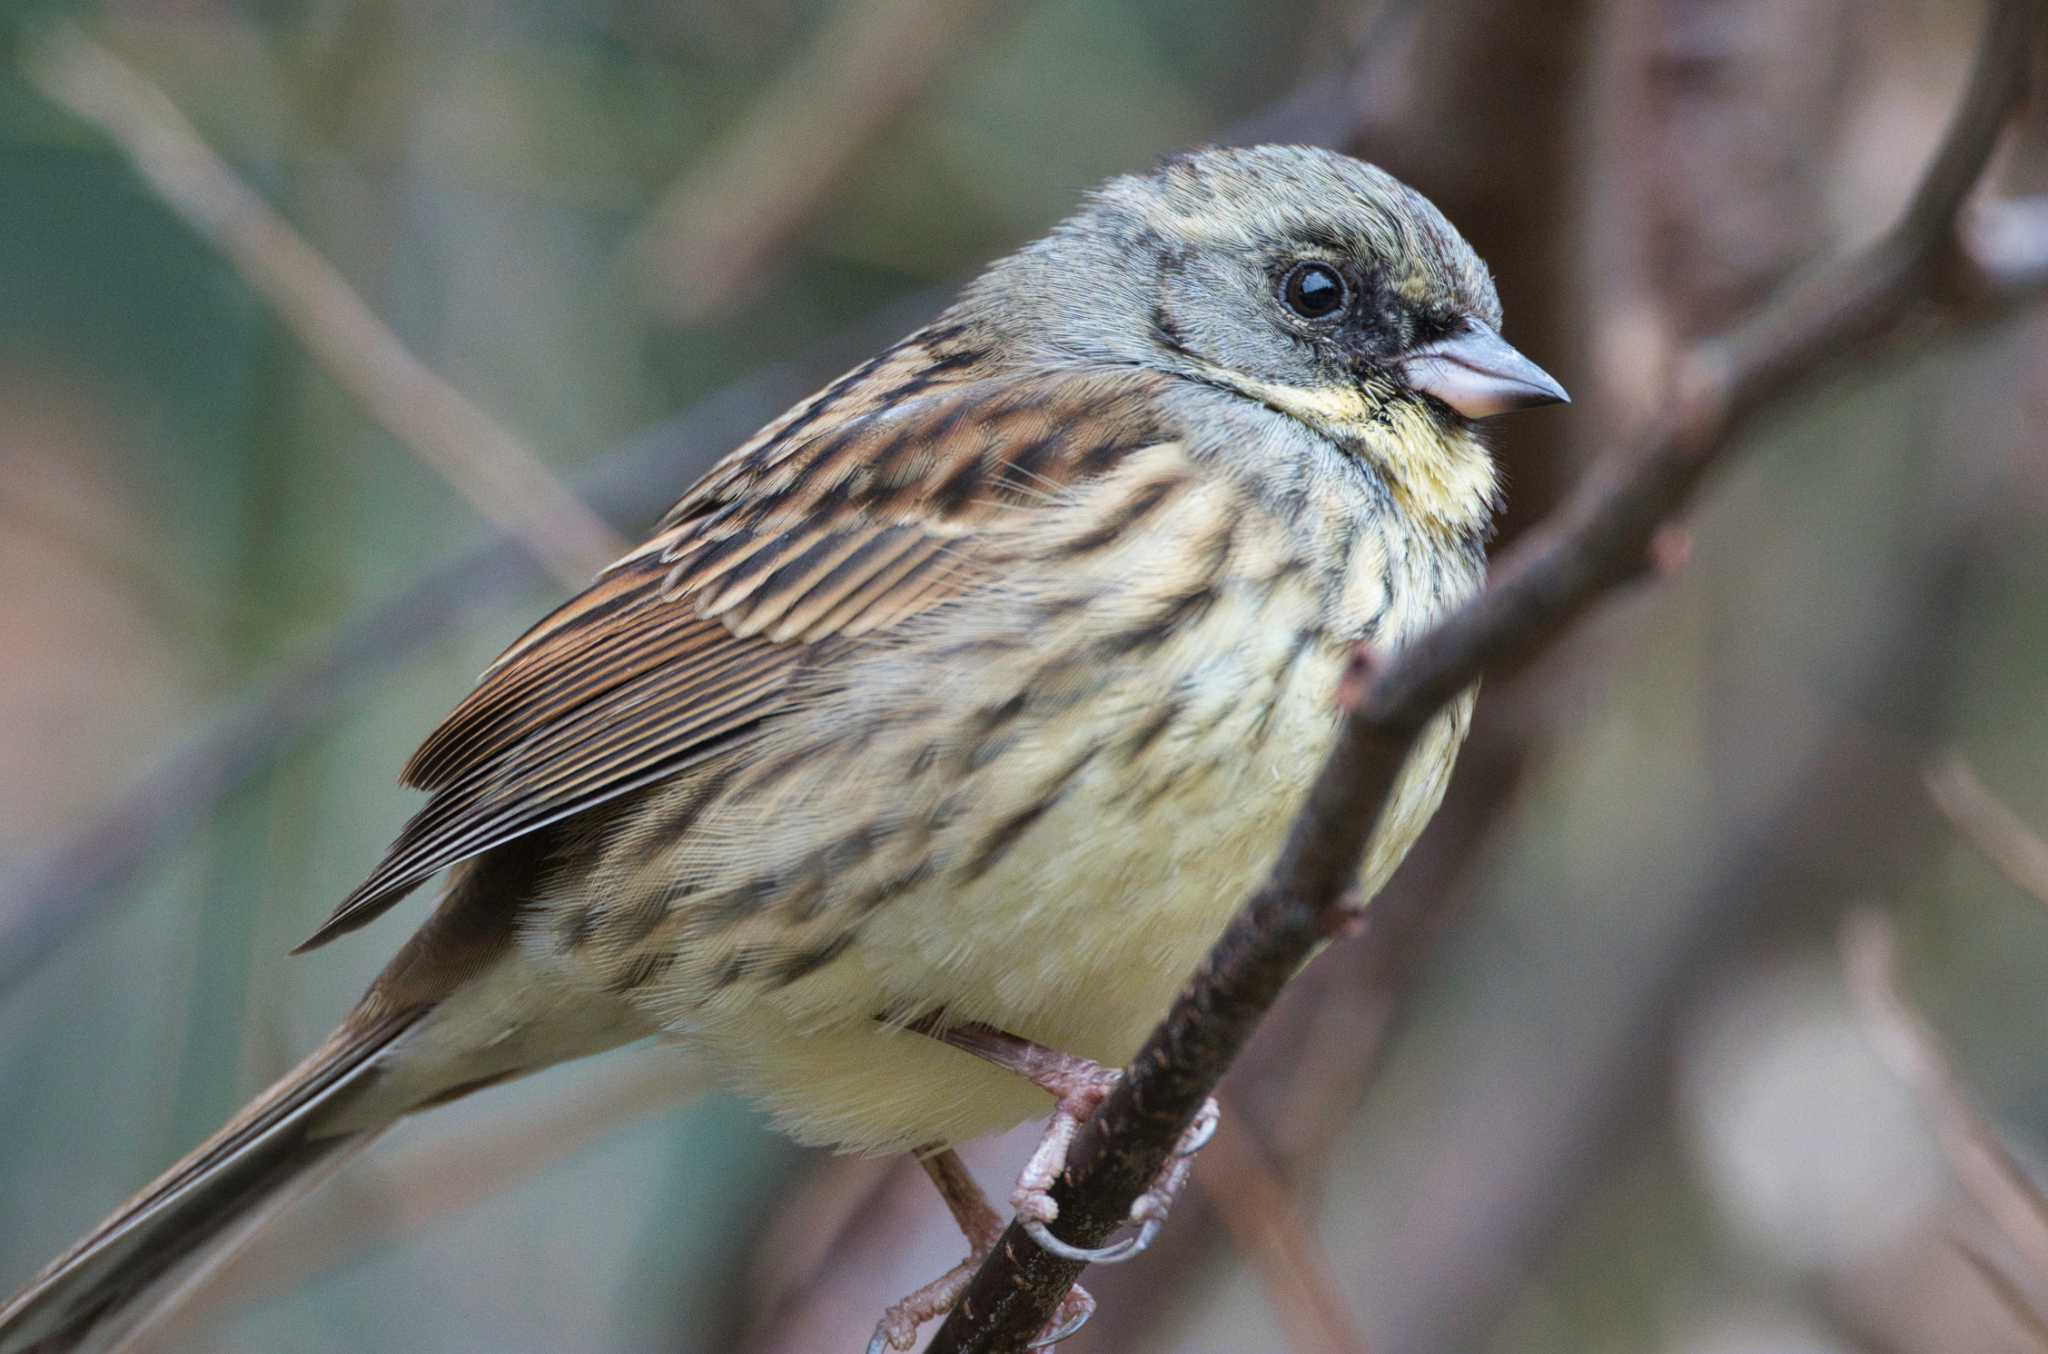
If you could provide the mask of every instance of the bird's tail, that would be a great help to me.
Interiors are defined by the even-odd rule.
[[[134,1349],[157,1317],[221,1266],[272,1214],[309,1191],[398,1117],[402,1109],[373,1107],[364,1093],[379,1079],[380,1055],[424,1013],[416,1008],[371,1021],[351,1021],[213,1136],[121,1207],[0,1309],[0,1354],[66,1354]]]

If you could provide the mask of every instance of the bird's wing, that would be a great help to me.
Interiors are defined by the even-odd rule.
[[[915,337],[799,405],[720,463],[669,512],[650,539],[517,641],[415,753],[402,780],[432,794],[374,870],[300,949],[310,948],[370,921],[437,870],[665,777],[753,735],[776,714],[799,666],[831,661],[846,639],[884,629],[956,595],[977,574],[976,535],[1001,514],[1025,511],[1165,436],[1156,409],[1159,377],[1134,372],[972,378],[972,362],[941,355]]]

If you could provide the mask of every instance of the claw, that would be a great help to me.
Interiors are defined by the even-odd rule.
[[[1214,1137],[1220,1124],[1220,1111],[1214,1099],[1207,1101],[1175,1149],[1175,1156],[1182,1158],[1191,1158],[1201,1151]]]
[[[907,1350],[914,1345],[914,1327],[910,1343],[897,1343],[891,1332],[889,1319],[885,1317],[883,1321],[877,1328],[864,1354],[891,1354],[895,1351]]]
[[[1127,1261],[1146,1251],[1160,1233],[1172,1202],[1183,1188],[1192,1168],[1192,1159],[1214,1136],[1220,1123],[1220,1109],[1213,1099],[1206,1102],[1175,1147],[1174,1157],[1152,1187],[1133,1203],[1128,1221],[1139,1229],[1135,1236],[1100,1249],[1075,1246],[1053,1235],[1048,1225],[1058,1214],[1047,1192],[1056,1169],[1044,1171],[1047,1162],[1034,1159],[1041,1172],[1035,1179],[1029,1169],[1013,1199],[1017,1223],[1044,1251],[1064,1259],[1087,1264],[1113,1264]],[[1065,1141],[1058,1144],[1058,1161],[1064,1161]],[[1039,1155],[1048,1155],[1042,1142]]]
[[[1094,1314],[1093,1300],[1079,1306],[1078,1313],[1065,1324],[1027,1343],[1026,1349],[1049,1348],[1073,1336],[1088,1324]]]
[[[1147,1219],[1136,1236],[1103,1248],[1083,1248],[1066,1243],[1051,1233],[1046,1223],[1035,1218],[1020,1218],[1021,1226],[1043,1250],[1060,1258],[1088,1264],[1116,1264],[1133,1258],[1150,1245],[1159,1228],[1157,1221]]]

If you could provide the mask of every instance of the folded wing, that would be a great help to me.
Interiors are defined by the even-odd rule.
[[[300,949],[305,950],[367,923],[439,869],[674,774],[751,736],[776,715],[794,673],[830,661],[847,643],[955,598],[993,567],[976,547],[988,524],[1002,514],[1032,511],[1165,435],[1156,413],[1160,377],[1142,373],[1068,373],[1014,377],[978,375],[979,356],[943,331],[926,331],[824,389],[722,461],[668,513],[651,539],[517,641],[412,757],[402,779],[432,794],[371,874]]]

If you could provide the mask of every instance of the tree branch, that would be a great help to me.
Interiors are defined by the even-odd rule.
[[[2007,1241],[2034,1285],[2048,1279],[2048,1200],[2016,1160],[1961,1079],[1934,1032],[1905,996],[1898,972],[1898,943],[1890,924],[1875,910],[1853,911],[1842,924],[1840,939],[1847,984],[1867,1032],[1879,1052],[1928,1113],[1951,1173]]]
[[[863,151],[896,129],[938,81],[968,65],[963,51],[988,35],[998,17],[1020,17],[1023,5],[997,6],[986,0],[864,0],[842,7],[812,44],[761,98],[743,123],[717,150],[662,195],[630,246],[649,288],[649,299],[681,323],[700,323],[723,315],[756,289],[763,273],[777,273],[795,243],[864,161]]]
[[[1270,1147],[1235,1114],[1235,1106],[1225,1099],[1222,1110],[1238,1125],[1237,1131],[1210,1144],[1216,1159],[1205,1161],[1204,1186],[1239,1253],[1258,1275],[1289,1354],[1367,1354],[1367,1347],[1321,1243],[1300,1210],[1295,1187],[1274,1160]]]
[[[0,878],[0,1001],[70,934],[100,914],[161,847],[186,839],[227,797],[284,759],[305,736],[328,720],[347,693],[419,652],[437,638],[542,580],[518,537],[504,533],[430,570],[401,590],[336,625],[322,643],[224,704],[214,719],[172,747],[67,837]],[[923,321],[940,304],[935,293],[923,292],[880,308],[849,329],[791,358],[766,365],[607,451],[574,483],[578,498],[618,521],[642,521],[721,454],[782,409],[791,389],[801,389],[857,361],[882,342]]]
[[[627,547],[598,515],[569,492],[532,450],[418,359],[369,308],[339,272],[236,174],[159,88],[109,50],[67,26],[57,25],[31,45],[25,73],[47,97],[104,132],[128,156],[139,176],[185,223],[223,255],[255,293],[266,301],[325,371],[370,415],[493,522],[519,538],[563,582],[579,588]]]
[[[1989,860],[2009,882],[2043,904],[2048,906],[2048,843],[1986,785],[1969,764],[1952,749],[1931,762],[1923,775],[1927,790],[1938,809],[1959,834]]]
[[[1507,556],[1487,592],[1383,664],[1361,658],[1336,742],[1297,817],[1272,872],[1225,933],[1077,1143],[1067,1175],[1054,1190],[1062,1239],[1081,1246],[1098,1246],[1115,1231],[1284,985],[1326,932],[1325,919],[1354,881],[1368,834],[1359,824],[1377,824],[1406,755],[1430,718],[1489,665],[1555,642],[1572,619],[1650,568],[1653,542],[1743,430],[1897,325],[1920,300],[1949,293],[1966,241],[1957,239],[1956,219],[2023,93],[2038,20],[2029,0],[2000,0],[1993,12],[1960,109],[1897,227],[1861,256],[1794,286],[1732,334],[1694,346],[1675,366],[1670,414],[1629,453],[1612,458],[1556,516]],[[1032,1340],[1085,1266],[1044,1253],[1013,1223],[929,1348],[932,1354],[1014,1354]]]

